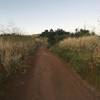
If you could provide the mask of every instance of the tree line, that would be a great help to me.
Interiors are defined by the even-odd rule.
[[[48,38],[48,43],[51,45],[53,45],[65,38],[72,37],[76,37],[76,38],[80,37],[85,36],[95,35],[95,32],[90,32],[89,30],[85,29],[75,29],[75,32],[66,32],[66,31],[62,29],[58,29],[54,31],[53,29],[49,29],[51,30],[46,30],[40,34],[40,37],[44,37]]]

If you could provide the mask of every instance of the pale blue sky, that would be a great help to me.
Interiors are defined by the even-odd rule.
[[[77,27],[84,27],[84,25],[91,30],[95,28],[96,31],[99,31],[100,27],[97,21],[100,16],[100,0],[0,0],[0,24],[5,25],[9,23],[13,23],[17,26],[20,27],[26,31],[31,33],[31,32],[35,33],[39,33],[45,29],[49,29],[51,28],[55,29],[58,28],[62,28],[67,31],[72,31]]]

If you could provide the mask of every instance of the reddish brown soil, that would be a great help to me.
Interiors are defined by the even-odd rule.
[[[40,47],[37,52],[34,60],[34,57],[30,57],[27,61],[26,64],[32,68],[25,74],[21,76],[11,80],[7,85],[8,89],[5,91],[8,93],[5,93],[1,100],[100,100],[100,95],[95,93],[94,91],[89,88],[88,87],[80,77],[72,70],[68,64],[66,64],[53,54],[50,52],[44,47]]]

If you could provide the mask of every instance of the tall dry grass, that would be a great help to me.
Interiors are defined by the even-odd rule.
[[[65,39],[59,43],[59,46],[62,48],[71,48],[82,49],[80,48],[84,49],[82,48],[87,49],[91,49],[91,48],[99,46],[100,43],[98,42],[100,41],[99,37],[95,36],[84,36],[86,37],[74,38],[69,38]]]
[[[36,40],[32,38],[24,39],[24,37],[19,38],[21,37],[18,38],[20,39],[14,39],[14,37],[12,38],[8,38],[6,39],[2,37],[0,37],[0,62],[3,66],[5,71],[9,73],[13,70],[16,70],[17,68],[16,64],[18,64],[21,60],[23,56],[29,53],[31,49],[34,49],[36,45],[35,41]]]
[[[74,38],[69,38],[65,39],[59,43],[59,47],[63,49],[64,48],[68,48],[74,50],[79,51],[83,50],[88,52],[86,53],[91,53],[91,57],[96,60],[97,59],[100,63],[100,37],[96,36],[84,36],[86,37]]]

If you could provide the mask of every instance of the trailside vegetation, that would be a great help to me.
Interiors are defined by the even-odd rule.
[[[72,32],[67,32],[62,29],[58,29],[54,31],[53,29],[49,29],[51,30],[46,30],[40,34],[40,37],[44,37],[48,38],[49,47],[50,46],[54,45],[65,38],[72,37],[76,37],[76,38],[84,36],[96,35],[94,34],[96,33],[92,32],[88,31],[90,30],[82,29],[78,29],[80,30],[76,29],[74,33]]]

